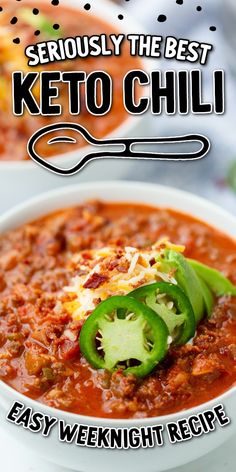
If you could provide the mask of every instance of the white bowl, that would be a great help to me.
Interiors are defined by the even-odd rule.
[[[48,171],[41,167],[31,160],[21,161],[0,161],[0,212],[4,211],[14,205],[27,198],[59,186],[85,181],[110,179],[117,178],[123,178],[129,171],[132,164],[131,160],[116,160],[108,159],[105,161],[95,161],[87,166],[80,172],[74,176],[68,177],[59,176]],[[114,4],[107,0],[91,0],[90,3],[92,7],[88,14],[96,17],[110,25],[120,32],[125,34],[136,33],[144,33],[144,28],[135,22],[132,16],[122,10],[122,6]],[[139,136],[139,131],[145,136],[145,132],[143,126],[141,131],[139,125],[145,121],[144,116],[135,116],[127,113],[122,122],[108,135],[104,138],[119,138],[135,136]],[[85,147],[54,156],[50,158],[61,167],[70,167],[77,162],[84,155],[92,150],[91,145],[86,145]],[[86,2],[78,2],[78,0],[60,0],[61,6],[67,6],[83,12],[85,11],[83,7]],[[151,61],[141,59],[144,69],[150,69]],[[118,17],[119,12],[124,14],[124,20],[120,21]],[[81,121],[79,116],[73,120],[78,123]],[[30,2],[35,5],[34,0],[27,0]],[[107,151],[115,149],[107,147]],[[15,189],[10,193],[9,188]],[[48,0],[40,0],[44,3]]]
[[[216,448],[230,437],[236,430],[235,416],[236,400],[236,388],[233,387],[222,395],[209,402],[182,412],[164,416],[144,419],[116,420],[82,416],[57,410],[39,403],[20,394],[0,381],[0,420],[5,430],[9,430],[12,436],[16,437],[30,448],[52,462],[82,472],[105,472],[127,470],[134,472],[161,472],[191,462]],[[162,425],[188,417],[193,414],[198,414],[219,404],[223,404],[227,414],[231,419],[231,424],[224,428],[217,427],[215,431],[182,443],[171,445],[165,436],[165,446],[152,448],[131,450],[93,449],[59,442],[55,428],[48,438],[44,438],[39,434],[34,434],[7,422],[5,417],[13,402],[18,400],[37,411],[48,414],[71,424],[76,423],[91,426],[131,428],[132,427]],[[112,182],[90,183],[55,190],[35,198],[14,208],[0,218],[0,231],[4,232],[52,211],[81,203],[85,200],[97,198],[106,201],[124,201],[149,204],[154,206],[172,208],[192,215],[197,217],[234,238],[236,237],[236,219],[223,210],[209,202],[191,194],[163,186],[139,183],[123,182],[116,181]]]

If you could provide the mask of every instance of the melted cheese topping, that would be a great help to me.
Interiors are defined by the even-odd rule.
[[[75,320],[83,319],[94,310],[97,304],[111,296],[118,295],[126,295],[136,288],[162,280],[170,283],[177,284],[173,273],[165,273],[160,270],[160,263],[158,259],[164,249],[170,248],[180,252],[184,252],[184,247],[171,244],[167,239],[162,239],[149,249],[138,249],[134,247],[105,247],[100,249],[83,251],[72,258],[72,264],[79,273],[71,281],[70,286],[64,287],[64,294],[68,294],[69,300],[63,303],[64,308],[70,313]]]

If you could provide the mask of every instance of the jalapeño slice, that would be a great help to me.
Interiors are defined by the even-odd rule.
[[[143,377],[150,373],[155,367],[166,355],[168,348],[168,330],[164,321],[153,310],[131,297],[127,296],[113,296],[99,304],[83,325],[80,336],[80,347],[84,356],[91,365],[97,369],[105,369],[112,371],[117,368],[122,368],[125,374],[133,374],[139,377]],[[123,317],[118,317],[121,310]]]
[[[130,293],[129,295],[142,302],[152,309],[165,321],[174,344],[179,345],[184,344],[189,341],[189,339],[193,337],[195,332],[196,326],[195,318],[191,303],[183,291],[178,286],[164,282],[158,282],[153,284],[144,286],[137,289]]]

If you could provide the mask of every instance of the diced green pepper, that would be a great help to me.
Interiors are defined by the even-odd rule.
[[[144,286],[137,289],[130,293],[129,295],[144,303],[155,311],[165,322],[169,330],[169,333],[173,340],[173,344],[179,345],[184,344],[195,335],[196,325],[195,318],[191,304],[183,291],[175,285],[164,282],[158,282],[153,284]]]
[[[168,330],[166,325],[162,319],[151,309],[129,296],[114,296],[100,303],[94,311],[87,319],[82,328],[80,336],[80,349],[84,356],[91,365],[98,369],[105,369],[112,371],[120,366],[125,374],[133,374],[138,377],[142,377],[150,373],[161,360],[165,357],[168,347]],[[122,316],[120,319],[117,314],[118,310],[122,310]]]
[[[218,296],[229,295],[236,296],[236,287],[220,272],[215,269],[209,267],[195,260],[188,259],[188,261],[191,266],[198,275],[206,284],[213,293]]]
[[[46,367],[42,369],[43,377],[48,380],[52,380],[56,377],[55,376],[52,369],[50,368],[46,368]]]

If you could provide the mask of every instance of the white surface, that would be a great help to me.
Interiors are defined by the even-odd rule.
[[[62,468],[40,459],[37,455],[33,454],[28,450],[6,435],[1,426],[0,433],[1,470],[5,472],[11,472],[15,470],[18,472],[65,472],[67,469]],[[235,469],[235,437],[212,453],[197,461],[189,465],[175,469],[169,472],[233,472]],[[100,472],[99,467],[97,472]]]

